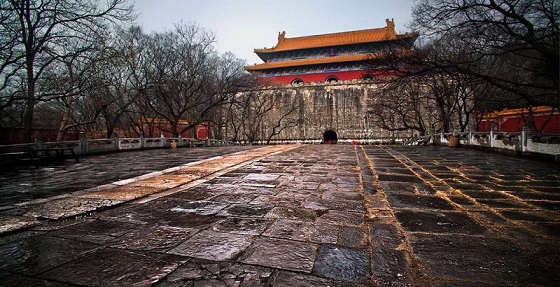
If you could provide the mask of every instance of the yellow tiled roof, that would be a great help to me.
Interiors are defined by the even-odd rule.
[[[255,71],[268,69],[289,67],[322,64],[335,63],[356,61],[369,60],[379,58],[385,55],[385,53],[376,53],[374,54],[359,54],[338,56],[319,58],[312,58],[293,60],[289,61],[275,62],[269,62],[245,67],[247,71]]]
[[[518,116],[528,112],[528,108],[519,108],[511,109],[505,108],[501,111],[496,111],[484,114],[485,119],[486,118],[497,118],[507,116]],[[544,106],[538,106],[536,107],[532,107],[532,112],[536,114],[548,113],[553,112],[554,109],[552,107]]]
[[[285,32],[279,33],[277,45],[273,48],[255,49],[254,53],[269,53],[273,52],[295,50],[320,47],[325,47],[352,44],[356,44],[393,40],[409,36],[408,34],[402,35],[397,35],[395,31],[394,22],[386,18],[387,27],[346,32],[326,34],[309,36],[289,38],[285,38]]]

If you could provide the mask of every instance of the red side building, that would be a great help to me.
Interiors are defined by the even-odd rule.
[[[388,62],[387,58],[389,53],[406,51],[411,49],[418,35],[417,33],[408,33],[400,35],[395,32],[394,21],[386,19],[386,27],[381,28],[290,38],[285,37],[285,32],[279,33],[278,38],[278,43],[272,48],[255,49],[254,52],[265,62],[245,67],[247,71],[258,77],[262,85],[287,84],[299,84],[315,82],[333,82],[351,80],[369,80],[391,76],[395,70],[395,65]]]
[[[532,132],[547,133],[560,133],[560,115],[557,109],[544,106],[530,108],[531,110],[523,108],[513,109],[505,109],[501,111],[497,111],[481,115],[481,119],[478,125],[477,131],[484,132],[488,132],[492,130],[502,132],[520,132],[526,128]]]

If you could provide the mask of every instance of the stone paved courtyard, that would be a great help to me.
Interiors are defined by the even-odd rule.
[[[46,170],[23,178],[16,174],[4,175],[2,190],[11,192],[0,208],[0,286],[560,286],[560,166],[538,161],[466,149],[430,146],[399,147],[338,145],[292,145],[284,146],[159,150],[157,159],[146,155],[127,158],[123,153],[115,160],[92,157],[82,159],[79,165],[95,167],[97,173],[68,164],[49,174]],[[49,196],[17,196],[18,192],[41,192],[20,183],[29,181],[34,175],[38,180],[30,186],[43,186],[42,181],[49,178]],[[148,174],[123,172],[124,166],[149,167]],[[76,182],[93,182],[69,189],[66,183],[71,170]],[[119,177],[94,175],[101,171],[107,174],[119,173]],[[177,152],[184,160],[177,161]]]

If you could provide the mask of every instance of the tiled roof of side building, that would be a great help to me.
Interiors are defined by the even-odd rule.
[[[352,44],[376,42],[391,40],[396,40],[408,36],[407,34],[403,35],[397,35],[395,31],[394,23],[392,20],[386,19],[387,27],[371,29],[327,34],[308,36],[289,38],[285,38],[285,32],[279,33],[278,38],[278,42],[276,46],[272,48],[254,49],[255,53],[270,53],[282,51],[286,51],[322,47],[327,47]]]

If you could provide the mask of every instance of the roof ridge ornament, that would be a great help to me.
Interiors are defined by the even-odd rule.
[[[285,38],[285,36],[286,32],[284,31],[280,32],[279,32],[278,36],[278,40],[279,42],[284,40]]]
[[[393,17],[390,21],[388,18],[384,21],[386,21],[386,27],[392,29],[394,29],[395,25],[394,23],[394,19]]]

